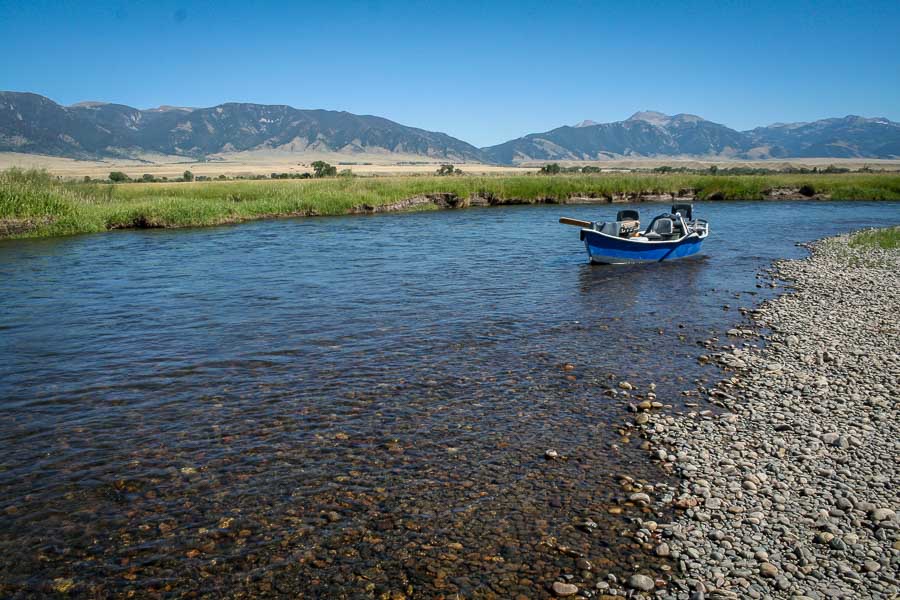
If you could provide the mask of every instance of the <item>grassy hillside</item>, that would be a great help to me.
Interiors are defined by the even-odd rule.
[[[448,193],[465,199],[477,195],[494,199],[533,202],[550,200],[563,202],[572,197],[594,197],[601,201],[623,195],[674,193],[695,189],[698,199],[735,200],[763,199],[772,188],[796,189],[807,186],[834,199],[863,200],[900,200],[900,174],[879,174],[727,176],[680,174],[614,174],[546,176],[530,175],[502,176],[342,178],[299,180],[129,184],[116,185],[59,181],[46,172],[12,169],[0,173],[0,237],[54,236],[132,227],[184,227],[222,224],[267,217],[306,215],[343,215],[362,205],[379,206],[425,194]]]

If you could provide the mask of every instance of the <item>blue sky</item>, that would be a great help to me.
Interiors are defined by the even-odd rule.
[[[408,125],[444,132],[481,146],[587,119],[603,122],[624,119],[637,110],[654,109],[669,113],[690,112],[741,130],[778,121],[798,121],[853,114],[900,119],[900,1],[868,2],[597,2],[299,2],[229,1],[171,2],[0,0],[0,89],[37,92],[65,105],[83,100],[105,100],[143,108],[161,105],[210,106],[228,101],[260,102],[380,115]]]

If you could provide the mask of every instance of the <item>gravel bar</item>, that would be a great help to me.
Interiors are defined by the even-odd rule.
[[[809,258],[775,263],[772,273],[778,279],[793,282],[794,290],[766,303],[751,312],[766,344],[756,344],[747,329],[730,330],[731,343],[707,358],[721,362],[730,377],[704,393],[717,408],[676,414],[654,413],[637,421],[654,459],[681,477],[680,487],[665,498],[678,509],[674,523],[660,526],[656,533],[657,553],[672,559],[673,575],[666,588],[660,580],[651,589],[640,577],[630,582],[631,594],[680,599],[725,598],[897,598],[900,593],[900,427],[898,420],[900,380],[900,251],[851,247],[849,234],[809,244]]]

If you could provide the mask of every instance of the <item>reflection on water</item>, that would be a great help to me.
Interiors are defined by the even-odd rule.
[[[702,257],[652,266],[591,267],[573,229],[555,224],[560,212],[579,218],[600,218],[610,207],[524,207],[408,215],[259,222],[228,228],[120,233],[0,244],[0,574],[1,595],[42,595],[70,579],[74,590],[98,595],[240,591],[248,593],[361,598],[393,592],[423,596],[540,596],[559,573],[574,573],[576,552],[591,559],[600,573],[662,568],[619,534],[640,508],[609,512],[623,498],[617,475],[661,479],[634,442],[622,442],[616,430],[627,414],[627,401],[603,395],[605,388],[625,378],[642,388],[655,381],[660,399],[675,403],[696,377],[711,375],[696,365],[697,342],[740,320],[734,309],[759,301],[755,273],[775,257],[799,255],[793,242],[900,218],[897,203],[739,203],[696,207],[713,228]],[[548,447],[567,457],[565,461],[545,461]],[[578,525],[589,518],[599,525],[591,532]]]

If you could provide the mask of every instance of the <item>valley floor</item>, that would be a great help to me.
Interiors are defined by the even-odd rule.
[[[79,160],[53,156],[7,152],[0,152],[0,168],[46,169],[55,175],[65,178],[81,179],[86,176],[96,179],[105,179],[111,171],[122,171],[135,180],[146,174],[159,178],[178,178],[187,169],[199,176],[213,178],[223,175],[230,177],[268,176],[273,172],[298,174],[311,171],[311,162],[323,160],[343,169],[348,169],[356,175],[375,176],[433,174],[440,165],[448,162],[418,155],[317,153],[293,153],[273,151],[251,151],[214,155],[202,162],[189,157],[157,154],[145,154],[132,159]],[[563,166],[595,166],[606,171],[650,170],[662,166],[691,169],[726,168],[758,168],[774,170],[835,167],[857,170],[863,167],[879,170],[900,172],[900,159],[839,159],[819,158],[776,160],[723,160],[676,156],[659,158],[623,158],[600,161],[536,161],[504,166],[475,163],[453,163],[456,167],[469,174],[523,174],[536,171],[546,163],[557,162]]]
[[[311,173],[311,162],[322,160],[334,165],[340,170],[348,169],[356,175],[375,176],[432,174],[442,165],[448,162],[417,155],[377,154],[304,153],[266,152],[255,151],[214,155],[203,161],[181,156],[146,154],[133,159],[111,159],[82,160],[46,155],[0,152],[0,170],[11,168],[44,169],[63,178],[81,179],[86,176],[95,179],[106,179],[111,171],[122,171],[135,180],[146,174],[173,179],[180,177],[185,170],[191,170],[195,175],[213,178],[223,175],[229,178],[242,177],[269,176],[272,172],[294,174]],[[489,165],[477,163],[453,163],[456,167],[470,174],[519,174],[537,171],[539,167]],[[900,160],[883,168],[900,170]]]

